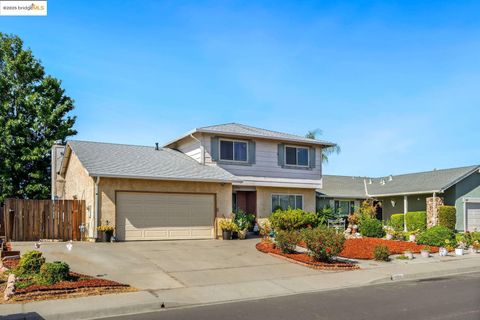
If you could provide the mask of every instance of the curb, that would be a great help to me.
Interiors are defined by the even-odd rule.
[[[389,277],[373,280],[368,283],[372,285],[381,284],[402,281],[410,281],[415,280],[436,278],[440,277],[457,275],[476,272],[480,271],[478,266],[473,267],[457,268],[456,269],[435,271],[436,272],[426,272],[411,274],[393,274]]]

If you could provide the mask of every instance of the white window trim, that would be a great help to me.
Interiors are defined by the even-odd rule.
[[[302,197],[301,198],[301,205],[302,209],[300,210],[305,210],[304,203],[304,195],[302,194],[294,194],[276,193],[272,193],[270,197],[270,212],[273,212],[273,196],[295,196],[295,204],[297,207],[296,198],[298,196]]]
[[[218,142],[218,156],[220,161],[223,161],[237,163],[248,163],[249,157],[249,150],[248,141],[240,140],[228,139],[220,138]],[[235,142],[241,143],[245,143],[246,145],[246,160],[238,160],[222,159],[221,156],[221,142],[223,141],[228,141],[233,142],[233,147],[232,145],[233,151],[232,149],[233,158],[235,158],[235,148],[234,146]]]
[[[291,145],[285,145],[284,150],[284,158],[285,166],[299,167],[303,167],[306,168],[310,167],[310,147]],[[287,147],[297,149],[296,152],[296,163],[298,164],[287,164],[287,157],[286,153]],[[298,149],[306,149],[307,151],[307,165],[299,165],[298,162]]]

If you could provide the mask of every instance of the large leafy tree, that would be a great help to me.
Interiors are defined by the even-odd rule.
[[[30,198],[48,198],[50,191],[50,150],[55,141],[59,140],[65,143],[66,137],[77,134],[73,127],[76,118],[67,115],[74,107],[74,101],[66,95],[59,80],[46,74],[39,60],[34,57],[30,49],[24,49],[22,40],[17,36],[0,33],[0,202],[9,197]]]
[[[329,160],[329,156],[333,154],[339,154],[341,151],[341,147],[337,145],[334,146],[322,148],[322,161],[327,164]],[[311,139],[317,139],[320,134],[321,136],[322,132],[319,128],[314,130],[308,131],[305,137]]]

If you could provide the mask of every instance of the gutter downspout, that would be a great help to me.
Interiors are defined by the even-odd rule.
[[[408,196],[406,195],[404,195],[404,231],[407,232],[407,228],[406,215],[408,211]]]
[[[94,190],[94,198],[95,208],[93,228],[94,228],[93,233],[94,238],[96,238],[98,237],[98,233],[97,229],[98,225],[98,219],[100,215],[99,213],[100,209],[99,200],[99,187],[100,177],[97,176],[95,179]]]
[[[200,162],[203,166],[205,163],[205,149],[201,141],[192,134],[194,133],[190,134],[190,137],[196,141],[200,144],[200,148],[201,156]]]

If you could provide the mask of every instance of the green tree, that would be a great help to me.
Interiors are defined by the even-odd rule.
[[[322,148],[322,161],[327,164],[329,160],[329,156],[333,154],[339,154],[341,151],[341,147],[337,145],[334,146]],[[316,140],[318,136],[322,134],[322,132],[319,128],[314,130],[308,131],[305,137],[310,139],[314,139]]]
[[[39,60],[34,57],[31,50],[23,48],[23,41],[17,36],[0,33],[0,202],[9,197],[32,198],[48,198],[50,191],[50,150],[55,141],[60,140],[64,143],[68,136],[75,135],[76,131],[72,129],[75,121],[75,117],[66,116],[75,107],[72,99],[66,95],[59,80],[46,74]]]

